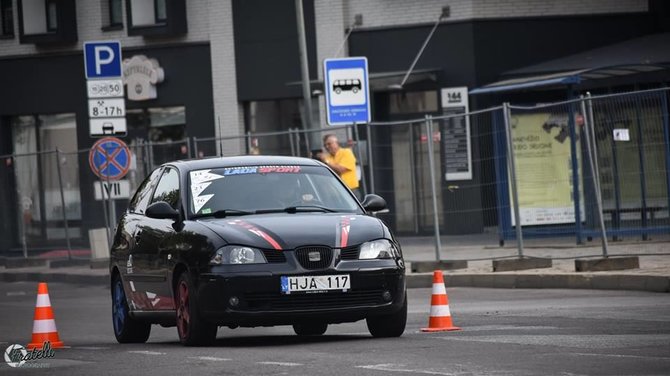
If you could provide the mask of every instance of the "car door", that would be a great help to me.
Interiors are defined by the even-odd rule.
[[[138,229],[146,218],[144,214],[147,207],[150,202],[154,190],[162,173],[162,169],[158,168],[151,173],[140,185],[131,201],[127,210],[119,224],[122,235],[128,245],[127,249],[120,249],[114,260],[118,267],[125,283],[127,294],[130,298],[129,303],[133,305],[133,309],[144,309],[146,298],[144,293],[145,289],[145,281],[141,271],[146,269],[145,260],[142,256],[142,252],[138,248],[138,243],[136,237],[138,233]]]
[[[175,221],[171,219],[160,219],[145,217],[138,227],[138,232],[135,237],[142,257],[141,270],[145,283],[146,293],[148,300],[146,309],[153,310],[172,309],[170,281],[168,279],[168,258],[172,257],[171,251],[176,231],[174,227]],[[160,201],[164,201],[177,210],[179,206],[179,175],[177,169],[167,166],[162,173],[149,205]]]

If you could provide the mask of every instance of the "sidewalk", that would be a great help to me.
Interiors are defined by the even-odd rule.
[[[495,243],[481,246],[481,237],[477,243],[471,237],[443,237],[440,260],[457,261],[454,265],[467,263],[467,267],[456,269],[442,268],[447,287],[539,288],[568,288],[637,290],[659,292],[670,292],[670,242],[665,239],[661,241],[627,242],[623,241],[610,243],[608,255],[612,258],[623,256],[638,256],[640,268],[591,272],[575,272],[575,260],[588,260],[603,258],[599,240],[584,245],[576,246],[573,239],[567,239],[563,242],[536,240],[526,241],[523,256],[552,259],[551,267],[534,269],[493,272],[493,260],[513,260],[519,258],[515,242],[500,247]],[[38,281],[104,285],[110,284],[107,268],[94,269],[82,264],[55,268],[41,266],[10,268],[0,267],[0,281],[8,282],[19,281]],[[399,237],[407,267],[407,283],[409,288],[432,287],[432,272],[415,273],[411,270],[418,264],[436,261],[434,238],[426,237]]]
[[[515,241],[510,242],[503,247],[498,246],[496,239],[491,238],[488,245],[481,245],[483,238],[468,236],[451,236],[441,238],[440,259],[453,261],[468,260],[466,269],[443,270],[447,287],[461,286],[505,288],[568,288],[637,290],[659,292],[670,292],[670,239],[663,237],[656,241],[626,241],[610,242],[608,248],[608,258],[617,258],[636,255],[639,259],[639,268],[632,269],[588,272],[577,272],[575,268],[575,260],[594,260],[603,258],[600,240],[595,240],[584,245],[576,245],[573,238],[525,240],[524,245],[523,256],[552,260],[552,267],[511,271],[493,271],[493,260],[518,260],[518,249]],[[399,238],[409,270],[413,269],[412,264],[437,260],[434,238],[423,237]],[[408,287],[427,287],[430,282],[426,273],[408,273]]]

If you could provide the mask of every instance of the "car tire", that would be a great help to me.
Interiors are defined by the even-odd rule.
[[[214,324],[207,322],[200,317],[197,306],[197,300],[194,287],[188,272],[183,272],[179,278],[175,290],[175,301],[177,328],[180,341],[184,346],[204,346],[212,344],[216,338],[217,331],[218,327]]]
[[[396,312],[392,314],[380,316],[374,316],[366,318],[367,325],[370,332],[374,337],[400,337],[404,332],[406,326],[407,314],[407,297],[405,296],[402,308]]]
[[[293,324],[293,328],[295,332],[298,336],[315,336],[322,335],[327,331],[328,324],[324,323],[311,323],[307,324]]]
[[[151,330],[151,324],[137,320],[131,317],[122,281],[119,275],[115,274],[112,281],[112,312],[113,328],[116,339],[120,343],[143,343],[147,341]]]

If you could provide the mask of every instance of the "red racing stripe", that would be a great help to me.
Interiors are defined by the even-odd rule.
[[[239,225],[243,227],[253,233],[259,236],[265,240],[276,250],[282,250],[282,248],[277,241],[265,232],[259,229],[253,225],[244,221],[240,220],[235,220],[228,223],[231,224]]]
[[[264,239],[273,246],[273,248],[277,250],[281,250],[282,248],[273,238],[266,233],[260,230],[257,230],[263,238]]]
[[[343,218],[340,224],[341,231],[340,232],[340,246],[341,248],[345,248],[347,246],[350,227],[350,219],[348,218]]]

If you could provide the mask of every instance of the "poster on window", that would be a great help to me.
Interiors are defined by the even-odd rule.
[[[531,225],[564,224],[575,222],[570,136],[567,114],[535,113],[531,114],[516,114],[511,117],[512,135],[516,171],[520,218],[522,226]],[[584,219],[584,211],[582,189],[579,189],[580,193],[581,218]],[[577,158],[579,166],[581,157],[578,146]],[[516,225],[512,209],[511,212],[512,225]],[[510,203],[513,202],[511,186],[510,187]],[[577,141],[580,136],[579,127],[577,127]],[[581,170],[579,170],[579,181],[582,182]]]

